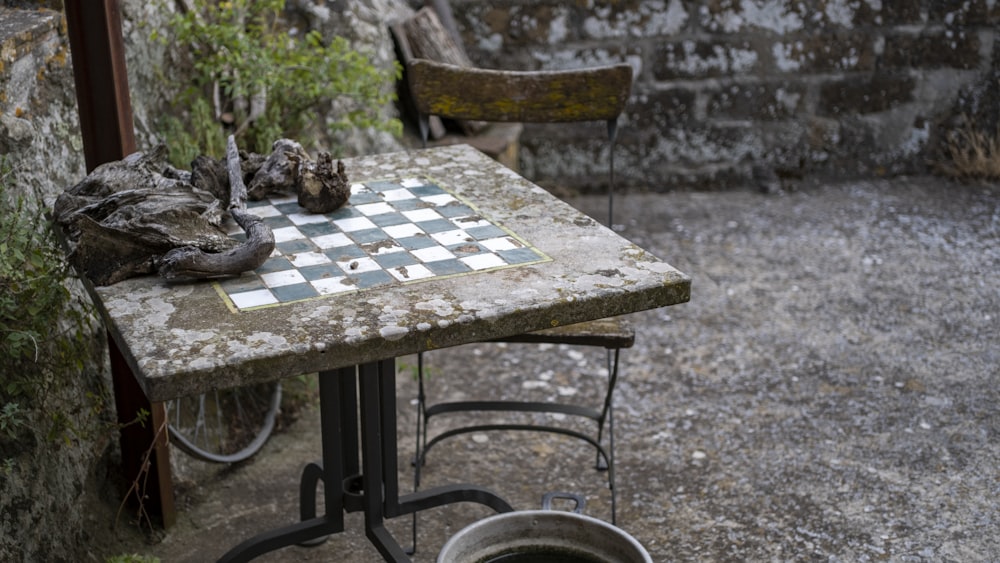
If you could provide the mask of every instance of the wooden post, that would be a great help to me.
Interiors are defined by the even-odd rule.
[[[118,0],[64,0],[87,172],[106,162],[122,159],[136,149],[121,28],[121,12]],[[108,337],[118,421],[124,424],[134,420],[140,408],[148,410],[151,415],[145,426],[133,425],[124,430],[120,437],[124,475],[127,484],[140,477],[144,468],[143,457],[151,445],[155,444],[149,467],[148,483],[155,485],[146,491],[145,508],[150,515],[159,515],[165,528],[172,526],[176,518],[166,437],[156,432],[166,422],[163,403],[150,403],[139,386],[132,371],[114,340]]]

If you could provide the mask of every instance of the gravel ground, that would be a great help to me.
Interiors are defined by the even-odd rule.
[[[692,300],[688,304],[632,315],[638,332],[637,345],[623,355],[623,376],[616,394],[617,524],[644,544],[655,561],[994,561],[1000,559],[1000,285],[1000,186],[960,185],[933,178],[899,178],[885,181],[801,185],[794,191],[767,195],[751,191],[628,195],[616,207],[622,234],[693,277]],[[95,545],[95,554],[143,552],[171,561],[209,561],[252,534],[295,520],[298,473],[304,463],[318,457],[315,408],[307,408],[252,461],[230,469],[197,465],[176,455],[180,522],[150,544],[123,524]],[[537,508],[545,491],[567,490],[587,495],[587,515],[611,520],[611,499],[604,473],[593,470],[594,452],[571,439],[543,434],[495,433],[458,437],[433,448],[424,476],[424,485],[471,481],[493,487],[520,509]],[[604,376],[602,354],[560,347],[476,345],[428,354],[434,397],[514,396],[594,400]],[[348,515],[349,531],[315,549],[290,548],[262,557],[262,561],[379,561],[363,537],[361,516]],[[490,511],[472,504],[431,510],[420,516],[420,546],[414,561],[432,561],[446,538]],[[415,385],[409,375],[412,358],[401,360],[399,382],[401,457],[412,455]],[[596,217],[602,216],[602,198],[581,196],[572,202]],[[403,517],[389,527],[406,544],[411,522]],[[108,506],[94,511],[97,529],[106,529]],[[410,483],[408,466],[401,483]]]

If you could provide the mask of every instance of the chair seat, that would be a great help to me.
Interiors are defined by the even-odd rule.
[[[614,317],[578,323],[497,339],[496,342],[537,343],[567,344],[593,346],[602,346],[608,349],[631,348],[635,340],[635,333],[629,322],[625,318]]]

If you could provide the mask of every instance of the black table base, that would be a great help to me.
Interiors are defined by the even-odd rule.
[[[391,359],[319,373],[322,450],[322,461],[309,464],[304,468],[300,484],[300,522],[258,535],[239,544],[224,555],[219,562],[246,561],[268,552],[291,545],[316,545],[328,536],[344,531],[344,513],[364,511],[366,535],[386,561],[403,562],[410,561],[410,557],[384,526],[384,520],[456,502],[473,502],[488,506],[501,513],[514,510],[507,502],[488,489],[473,485],[451,485],[399,496],[396,418],[395,360]],[[316,516],[316,492],[322,480],[326,515]]]

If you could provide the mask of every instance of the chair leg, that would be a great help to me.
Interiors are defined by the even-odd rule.
[[[619,374],[620,348],[606,350],[606,361],[608,376],[606,393],[600,413],[595,412],[591,415],[584,415],[596,420],[597,426],[596,442],[592,437],[573,433],[569,434],[590,442],[597,447],[595,469],[607,472],[608,487],[611,493],[611,523],[615,525],[617,508],[614,461],[615,447],[613,411],[613,397]],[[425,389],[423,353],[418,353],[417,376],[418,387],[417,408],[417,423],[415,453],[413,461],[414,471],[414,491],[419,490],[422,468],[425,462],[429,443],[428,436],[427,398]],[[526,430],[530,428],[516,425],[487,426],[477,428],[489,429]],[[415,553],[417,542],[417,514],[413,513],[413,550]],[[431,441],[431,446],[441,438],[459,432],[449,431]],[[544,431],[564,433],[553,428],[533,427]],[[602,445],[606,432],[608,448],[602,451]],[[522,410],[513,406],[508,410]]]
[[[619,373],[619,365],[620,349],[607,350],[606,360],[608,373],[608,385],[602,412],[598,424],[598,443],[602,441],[605,426],[607,428],[608,442],[607,459],[606,464],[598,451],[596,466],[596,470],[606,470],[608,474],[608,484],[611,492],[612,516],[612,525],[616,520],[616,497],[614,463],[615,456],[614,425],[613,415],[614,411],[613,404],[613,397]]]

